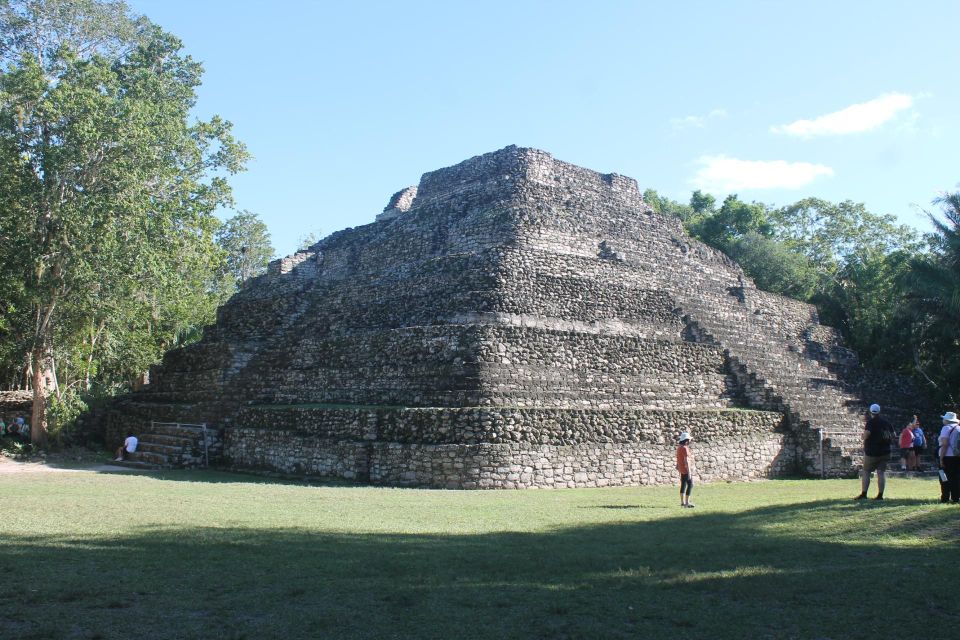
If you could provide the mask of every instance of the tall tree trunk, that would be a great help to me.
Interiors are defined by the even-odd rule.
[[[42,347],[34,350],[33,354],[32,373],[33,400],[31,426],[31,442],[36,446],[45,446],[47,439],[46,400],[46,389],[44,374],[46,368],[46,351]]]
[[[101,319],[95,332],[90,335],[90,351],[85,364],[85,378],[84,383],[86,392],[89,392],[92,386],[91,377],[92,363],[93,363],[96,346],[105,329],[106,319]]]
[[[53,329],[53,316],[57,301],[56,297],[49,305],[38,309],[38,321],[31,352],[33,399],[31,431],[31,442],[36,446],[45,446],[47,440],[48,426],[46,416],[46,402],[47,386],[46,381],[52,359]]]

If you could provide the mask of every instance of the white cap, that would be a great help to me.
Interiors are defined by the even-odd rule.
[[[681,443],[683,442],[691,439],[691,437],[689,433],[685,431],[686,432],[682,432],[679,436],[678,442]]]
[[[870,413],[874,414],[878,414],[882,411],[880,405],[876,404],[872,404],[869,409]]]

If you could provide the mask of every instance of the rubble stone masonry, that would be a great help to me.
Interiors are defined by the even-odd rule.
[[[151,373],[150,385],[116,403],[104,418],[110,438],[151,420],[205,423],[223,431],[223,462],[229,465],[384,484],[457,488],[571,487],[673,483],[675,438],[684,429],[694,434],[701,478],[730,480],[821,473],[819,430],[825,430],[823,473],[845,475],[856,470],[862,411],[880,388],[891,420],[914,412],[917,400],[910,385],[880,372],[865,372],[834,330],[820,325],[814,307],[758,290],[729,257],[686,236],[678,220],[659,216],[646,205],[634,180],[562,163],[541,150],[508,147],[423,176],[419,185],[398,192],[374,223],[332,234],[307,250],[273,264],[267,274],[249,282],[224,306],[199,343],[169,353]]]

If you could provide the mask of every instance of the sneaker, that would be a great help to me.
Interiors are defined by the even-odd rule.
[[[123,461],[123,459],[122,457],[118,457],[113,460],[115,461]]]
[[[861,500],[866,498],[867,497],[866,494],[862,493],[860,494],[853,499],[856,500]]]
[[[695,506],[694,504],[690,503],[686,504],[688,505],[684,505],[688,508],[694,508]]]
[[[878,495],[873,499],[876,500],[882,500],[884,499],[883,495]]]

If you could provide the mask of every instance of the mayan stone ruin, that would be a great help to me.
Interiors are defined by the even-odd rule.
[[[151,372],[150,385],[119,400],[100,417],[111,443],[130,430],[142,436],[141,459],[167,461],[188,434],[148,432],[150,421],[205,423],[213,436],[209,455],[226,466],[393,485],[456,488],[578,487],[674,483],[674,444],[679,431],[692,430],[697,442],[699,476],[705,480],[765,478],[793,474],[845,476],[859,467],[859,436],[865,404],[879,400],[891,421],[913,411],[911,385],[890,375],[863,369],[833,329],[819,324],[815,307],[761,291],[730,258],[686,236],[678,220],[659,216],[645,204],[635,180],[567,164],[540,150],[510,147],[423,175],[418,186],[398,192],[374,223],[334,233],[303,252],[272,263],[268,273],[251,281],[226,304],[198,343],[169,353]]]

